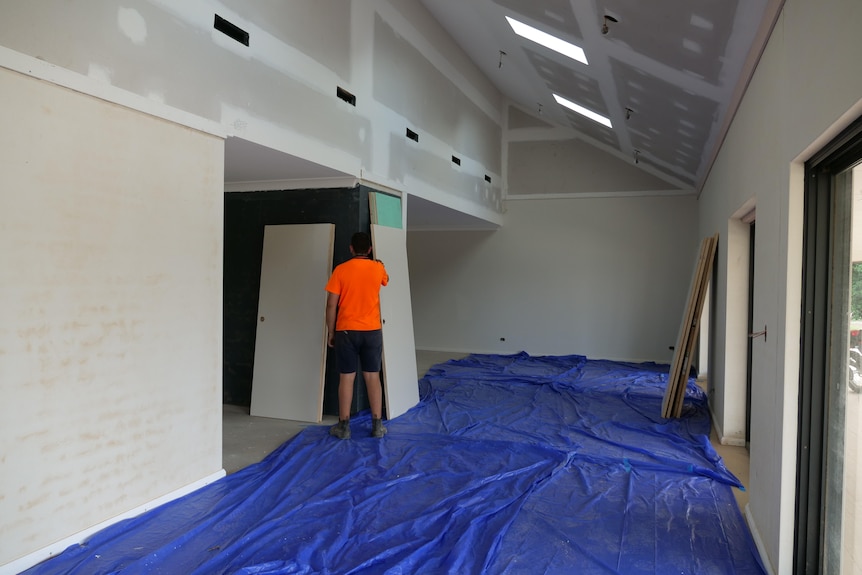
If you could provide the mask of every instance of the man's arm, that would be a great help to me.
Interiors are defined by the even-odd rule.
[[[327,291],[326,315],[325,313],[327,331],[328,331],[328,347],[334,347],[334,337],[338,303],[340,298],[339,294],[335,294]]]

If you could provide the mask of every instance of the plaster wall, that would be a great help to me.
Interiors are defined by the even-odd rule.
[[[583,354],[593,358],[652,361],[670,363],[679,328],[697,252],[697,205],[694,196],[644,196],[508,201],[504,226],[495,231],[417,232],[407,235],[416,345],[418,349],[505,353],[524,351],[534,354]]]
[[[604,193],[626,193],[661,192],[674,187],[663,180],[646,173],[632,163],[624,163],[618,158],[582,140],[573,138],[561,140],[510,141],[507,168],[507,197],[518,195],[572,195],[581,194],[592,195]],[[510,136],[518,130],[508,132]]]
[[[222,476],[221,453],[222,178],[223,139],[0,68],[0,123],[5,127],[0,149],[0,298],[0,480],[0,572],[13,561],[132,510]]]
[[[347,174],[448,205],[453,197],[464,212],[499,224],[501,217],[501,99],[498,92],[462,53],[417,0],[387,1],[299,0],[288,2],[193,1],[154,0],[126,6],[102,0],[72,6],[62,0],[24,2],[0,1],[0,46],[91,78],[96,81],[220,124],[227,133]],[[247,47],[213,28],[216,13],[250,34]],[[355,107],[336,97],[338,87],[356,96]],[[407,127],[419,134],[419,143],[406,138]],[[461,167],[453,168],[451,155],[462,157]]]
[[[748,517],[761,549],[774,573],[789,573],[792,569],[797,431],[801,289],[803,162],[861,113],[862,77],[857,73],[862,44],[857,25],[862,19],[862,4],[851,0],[826,0],[820,3],[787,0],[760,62],[699,200],[699,235],[720,234],[715,286],[714,336],[711,378],[715,385],[717,419],[726,434],[738,433],[740,414],[738,381],[731,371],[746,359],[740,339],[746,336],[733,324],[745,302],[738,289],[738,251],[733,240],[743,206],[757,205],[754,294],[754,326],[767,326],[768,338],[756,338],[753,350],[751,455]]]
[[[17,572],[111,522],[133,515],[224,475],[221,466],[221,398],[224,136],[235,136],[370,182],[431,199],[496,225],[502,221],[499,96],[418,2],[307,0],[286,3],[153,0],[128,6],[100,0],[73,6],[58,0],[25,3],[0,0],[0,69],[4,95],[0,234],[5,250],[0,351],[0,388],[8,399],[1,406],[0,572]],[[251,33],[247,47],[212,29],[216,13]],[[424,96],[393,100],[382,86]],[[355,107],[336,97],[337,86],[357,96]],[[400,51],[397,68],[380,56],[390,51]],[[404,137],[408,126],[421,135],[418,143]],[[456,153],[464,159],[456,171],[449,158]]]

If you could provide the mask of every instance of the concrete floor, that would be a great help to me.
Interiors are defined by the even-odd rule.
[[[747,488],[749,484],[749,451],[744,447],[725,445],[721,445],[718,441],[717,435],[714,426],[711,431],[710,440],[715,449],[722,458],[726,466],[740,481]],[[748,492],[734,488],[733,491],[740,509],[744,514],[745,506],[748,504],[749,498]]]
[[[226,473],[230,474],[259,461],[307,426],[317,424],[269,418],[250,416],[248,406],[223,405],[223,466]],[[321,425],[331,425],[337,422],[337,416],[325,416]]]
[[[306,427],[318,424],[251,416],[247,406],[223,405],[223,466],[226,473],[230,474],[261,460],[275,449]],[[426,373],[429,368],[435,364],[466,356],[466,354],[431,352],[417,352],[417,380]],[[337,423],[338,417],[326,415],[320,425],[330,426]]]
[[[228,474],[235,472],[251,464],[256,463],[307,426],[317,424],[250,416],[248,407],[229,405],[223,405],[223,467]],[[711,435],[712,444],[724,461],[727,468],[739,478],[746,487],[749,480],[749,455],[747,449],[740,447],[719,445],[714,429]],[[444,352],[417,351],[417,379],[424,375],[431,366],[449,360],[463,357],[468,354],[459,354]],[[748,502],[748,493],[734,488],[734,493],[740,508],[743,512]],[[337,423],[337,416],[325,416],[320,425],[328,426]]]

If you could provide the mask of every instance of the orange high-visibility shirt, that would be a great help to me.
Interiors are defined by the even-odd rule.
[[[327,292],[339,295],[338,310],[336,320],[336,330],[351,330],[368,331],[382,328],[379,297],[380,287],[388,285],[389,277],[382,262],[362,257],[355,257],[335,267],[325,288]]]

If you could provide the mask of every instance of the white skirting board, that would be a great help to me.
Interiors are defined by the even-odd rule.
[[[768,574],[769,575],[774,575],[775,573],[769,560],[764,543],[757,528],[753,517],[750,511],[750,504],[746,505],[744,514],[754,541],[762,562]]]
[[[84,541],[97,532],[121,521],[134,517],[200,489],[226,476],[226,472],[224,468],[220,471],[126,512],[54,543],[41,549],[0,566],[0,575],[15,575],[30,568],[39,563],[60,553],[70,546]]]

